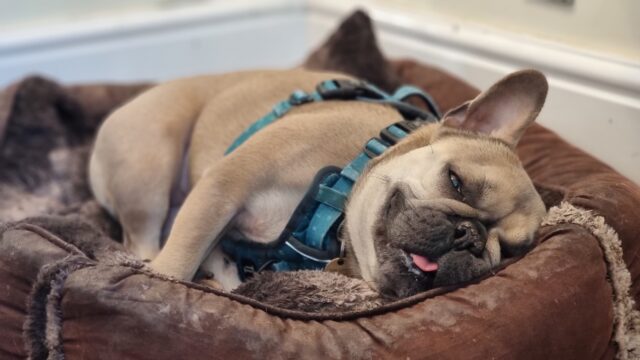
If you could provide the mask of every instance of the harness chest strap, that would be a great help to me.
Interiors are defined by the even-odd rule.
[[[373,102],[390,105],[402,114],[405,120],[382,129],[378,138],[373,138],[368,141],[359,155],[342,169],[335,167],[328,167],[319,171],[306,195],[295,211],[281,235],[273,243],[263,244],[225,236],[221,240],[223,251],[237,263],[240,277],[243,281],[254,272],[267,269],[278,271],[309,269],[322,269],[334,259],[340,256],[342,247],[338,238],[339,226],[344,218],[345,204],[354,184],[370,160],[378,156],[424,123],[437,122],[440,116],[438,108],[429,96],[415,87],[402,86],[392,96],[366,82],[346,80],[328,80],[320,83],[312,94],[297,90],[287,99],[275,105],[272,111],[249,126],[232,144],[224,154],[229,154],[260,130],[284,115],[294,107],[308,103],[329,100],[353,100]],[[406,102],[413,95],[425,102],[430,111],[425,111]]]

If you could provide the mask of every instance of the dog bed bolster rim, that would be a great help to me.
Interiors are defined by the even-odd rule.
[[[309,313],[300,311],[284,309],[263,303],[241,295],[229,293],[210,287],[165,276],[154,272],[139,261],[134,259],[122,258],[105,260],[101,259],[92,259],[78,248],[62,239],[48,230],[37,225],[19,223],[12,226],[7,226],[3,231],[20,230],[30,231],[42,237],[57,246],[67,251],[72,255],[84,257],[88,260],[94,260],[98,263],[110,263],[115,266],[122,266],[134,269],[136,273],[157,279],[183,285],[188,288],[212,294],[230,299],[263,311],[271,315],[294,320],[311,321],[349,321],[384,314],[409,307],[434,297],[445,294],[472,284],[476,284],[494,274],[488,274],[483,277],[467,282],[456,285],[438,288],[388,303],[372,309],[366,310],[343,312]],[[496,274],[517,261],[519,257],[507,260],[493,273]]]
[[[49,290],[49,294],[39,294],[40,298],[48,301],[44,305],[47,321],[45,330],[32,331],[28,332],[25,323],[25,344],[33,349],[45,350],[54,359],[64,355],[59,345],[62,338],[62,322],[56,323],[55,319],[61,319],[61,306],[64,294],[64,281],[75,271],[89,267],[102,266],[122,266],[132,270],[131,274],[138,274],[173,283],[180,283],[187,288],[217,295],[230,299],[263,311],[269,315],[295,320],[308,321],[343,321],[354,320],[387,313],[409,307],[428,299],[454,290],[465,285],[437,289],[379,307],[371,310],[354,312],[313,314],[296,311],[286,310],[263,304],[257,301],[238,295],[225,293],[215,289],[200,285],[169,278],[152,272],[138,261],[122,261],[123,257],[117,257],[93,260],[75,246],[62,239],[48,230],[36,225],[22,223],[4,227],[3,231],[15,230],[32,232],[43,238],[57,247],[65,250],[69,255],[59,261],[49,264],[40,270],[38,278],[44,277],[50,281],[44,285]],[[549,228],[558,227],[559,232],[563,229],[576,227],[593,235],[593,229],[579,223],[563,221],[547,221],[543,226],[548,234]],[[620,345],[621,336],[615,334],[619,331],[615,329],[613,337],[623,352],[628,351],[630,346]],[[542,241],[552,237],[551,235],[542,237]],[[31,312],[27,316],[35,316]],[[631,351],[636,349],[631,345]],[[36,339],[32,338],[40,334]]]

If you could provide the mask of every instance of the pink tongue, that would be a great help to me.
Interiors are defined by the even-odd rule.
[[[418,255],[412,254],[410,254],[414,264],[420,269],[425,272],[430,272],[438,270],[438,264],[434,262],[430,262],[426,257]]]

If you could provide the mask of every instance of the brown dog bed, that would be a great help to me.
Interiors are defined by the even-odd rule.
[[[457,288],[441,288],[367,310],[315,313],[281,309],[253,300],[192,283],[174,281],[147,271],[142,263],[128,255],[116,241],[119,229],[92,201],[85,180],[85,163],[93,131],[108,112],[146,87],[97,85],[65,87],[43,78],[29,78],[0,93],[0,221],[6,222],[0,229],[0,358],[44,359],[196,358],[427,358],[580,359],[637,357],[640,353],[637,331],[639,325],[633,302],[640,298],[640,269],[638,229],[640,222],[640,188],[614,171],[540,126],[533,126],[522,139],[517,152],[549,205],[556,205],[537,236],[541,244],[523,258],[501,269],[494,276]],[[387,62],[377,49],[368,18],[359,12],[346,21],[335,35],[305,63],[309,67],[345,71],[389,88],[403,82],[415,84],[431,93],[444,111],[477,95],[477,90],[443,72],[411,61]],[[33,218],[14,223],[27,215]]]

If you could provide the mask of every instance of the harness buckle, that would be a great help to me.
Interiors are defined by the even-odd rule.
[[[242,268],[243,275],[245,279],[251,278],[252,277],[256,274],[256,270],[253,265],[244,265]]]
[[[358,82],[346,79],[336,79],[332,80],[327,80],[320,83],[316,88],[316,90],[324,100],[337,99],[343,100],[352,99],[364,95],[366,91],[366,87],[363,82]]]

